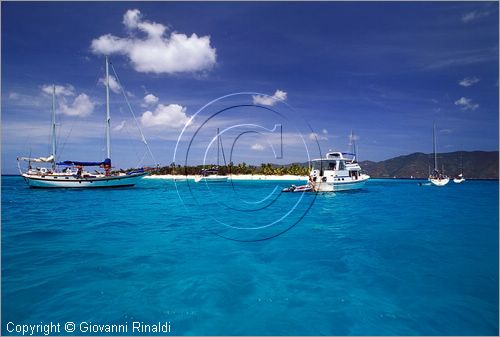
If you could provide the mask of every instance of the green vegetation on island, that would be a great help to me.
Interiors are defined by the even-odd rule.
[[[301,164],[294,164],[282,166],[269,163],[261,164],[260,166],[250,165],[243,163],[225,166],[219,166],[218,171],[220,175],[227,175],[231,174],[244,175],[309,175],[309,167]],[[215,165],[180,166],[172,163],[168,166],[164,166],[152,171],[152,174],[165,175],[195,175],[200,173],[202,169],[205,169],[215,167]]]
[[[463,167],[464,178],[491,179],[499,179],[499,153],[495,151],[459,151],[461,152],[442,153],[438,154],[439,161],[447,175],[453,177],[459,174]],[[433,154],[414,153],[377,162],[371,161],[363,161],[359,163],[363,170],[373,178],[428,178],[429,169],[433,170]],[[309,166],[308,162],[285,165],[278,165],[270,163],[264,163],[259,166],[242,163],[225,166],[219,166],[219,175],[233,174],[240,175],[309,175]],[[214,165],[183,166],[173,163],[168,166],[150,169],[152,174],[165,175],[197,175],[204,169],[211,169]]]

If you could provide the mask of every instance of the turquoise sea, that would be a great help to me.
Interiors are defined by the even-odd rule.
[[[414,180],[370,180],[362,191],[319,194],[278,193],[280,189],[294,182],[239,182],[208,185],[147,179],[134,188],[91,190],[29,190],[20,177],[3,176],[2,181],[2,334],[10,336],[6,323],[25,324],[75,322],[77,329],[74,334],[88,334],[77,330],[81,321],[98,325],[169,322],[172,335],[495,335],[499,332],[499,254],[498,181],[467,181],[460,185],[451,183],[444,187],[421,186]]]

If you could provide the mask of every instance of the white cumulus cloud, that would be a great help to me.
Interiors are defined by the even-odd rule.
[[[139,22],[141,17],[141,14],[139,10],[135,9],[131,10],[128,10],[125,14],[123,18],[123,24],[129,29],[133,29],[137,28]]]
[[[467,23],[478,19],[489,15],[491,13],[488,11],[481,11],[475,10],[471,12],[469,12],[467,13],[462,16],[462,22]]]
[[[112,92],[119,94],[121,90],[121,86],[120,85],[114,76],[110,75],[109,76],[109,87]],[[99,81],[100,84],[105,85],[106,85],[106,79],[104,78],[100,78]]]
[[[94,108],[94,104],[86,94],[82,93],[75,98],[73,102],[69,104],[64,100],[59,104],[60,112],[67,115],[72,116],[84,117],[89,115],[93,112]]]
[[[459,85],[463,86],[464,87],[468,87],[473,85],[479,82],[480,80],[479,78],[475,77],[465,77],[465,78],[460,81],[459,80]]]
[[[287,98],[287,93],[284,91],[277,89],[273,96],[261,95],[254,95],[253,98],[253,103],[262,105],[271,106],[275,105],[277,102],[281,101],[285,101]]]
[[[136,71],[147,73],[165,73],[170,74],[182,72],[197,72],[211,69],[216,63],[216,49],[211,46],[210,36],[199,36],[194,33],[189,36],[185,34],[174,32],[166,35],[167,27],[161,24],[144,20],[138,9],[127,10],[123,18],[123,22],[129,33],[127,37],[119,37],[109,34],[103,35],[91,41],[91,49],[93,53],[106,55],[119,54],[127,56]]]
[[[262,151],[264,150],[264,146],[260,145],[262,144],[257,143],[255,145],[254,143],[251,147],[252,150],[258,151]]]
[[[74,88],[72,85],[69,84],[65,86],[61,85],[55,85],[55,94],[58,96],[71,96],[75,95]],[[45,93],[51,95],[52,95],[53,91],[53,85],[46,84],[41,86],[41,90]]]
[[[472,110],[472,111],[476,110],[479,106],[479,104],[477,104],[473,103],[471,99],[464,97],[462,97],[453,103],[458,106],[459,106],[464,110]]]
[[[16,100],[20,98],[22,96],[18,93],[14,92],[10,92],[8,98],[12,100]]]
[[[176,104],[171,104],[167,105],[159,104],[153,112],[149,111],[144,112],[141,117],[141,122],[143,126],[148,127],[162,126],[172,128],[179,128],[184,126],[189,120],[189,118],[186,113],[186,107]]]
[[[146,105],[154,105],[158,103],[159,99],[159,98],[152,94],[148,94],[144,97],[144,101]]]
[[[124,119],[123,121],[112,129],[115,131],[121,131],[126,126],[126,122]]]
[[[317,140],[319,141],[324,140],[328,140],[328,138],[323,132],[323,135],[314,132],[309,134],[309,138],[311,141],[315,141]]]

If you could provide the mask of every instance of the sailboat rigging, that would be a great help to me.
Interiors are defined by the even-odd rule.
[[[111,172],[112,167],[111,156],[111,120],[109,98],[109,61],[106,56],[106,78],[105,82],[106,92],[106,157],[103,161],[91,162],[69,160],[58,162],[56,160],[56,147],[55,94],[55,85],[53,86],[52,101],[52,125],[51,130],[52,152],[49,157],[41,157],[35,158],[27,157],[21,157],[17,158],[20,172],[29,187],[38,188],[89,188],[120,187],[133,186],[148,173],[141,169],[137,169],[127,173],[115,173]],[[104,172],[89,173],[83,169],[91,166],[104,168]],[[51,163],[51,168],[43,167],[32,168],[31,162],[42,163]],[[20,161],[29,161],[29,166],[27,172],[22,172],[20,165]],[[144,140],[144,136],[141,130],[141,134]],[[62,166],[62,170],[57,169]]]
[[[460,174],[459,174],[453,179],[454,183],[461,183],[465,181],[465,179],[463,175],[463,152],[461,152],[460,161],[460,167],[461,169]]]
[[[196,182],[227,182],[228,178],[229,177],[225,176],[219,175],[220,152],[222,143],[220,137],[220,132],[218,127],[217,129],[217,133],[216,137],[217,141],[217,165],[209,169],[202,169],[199,176],[196,176],[194,180]],[[224,162],[225,160],[224,152],[222,148],[223,157],[224,155]]]
[[[441,187],[446,185],[449,181],[449,179],[444,173],[444,167],[440,172],[438,168],[437,153],[436,128],[435,124],[434,123],[433,130],[433,140],[434,162],[434,168],[433,172],[429,175],[429,180],[433,185]]]

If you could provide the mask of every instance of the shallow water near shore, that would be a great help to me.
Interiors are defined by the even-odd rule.
[[[371,180],[358,192],[315,194],[279,193],[280,189],[295,182],[239,181],[208,186],[153,179],[144,180],[134,188],[87,190],[29,190],[20,177],[2,177],[2,333],[7,335],[6,322],[20,324],[58,322],[91,322],[95,324],[129,324],[128,335],[133,321],[148,323],[170,322],[172,335],[498,335],[498,181],[468,181],[443,187],[421,186],[414,180]]]

